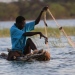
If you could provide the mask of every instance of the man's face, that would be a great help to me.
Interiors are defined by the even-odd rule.
[[[19,29],[23,29],[26,22],[24,21],[26,20],[22,21],[22,23],[19,23],[18,27]]]

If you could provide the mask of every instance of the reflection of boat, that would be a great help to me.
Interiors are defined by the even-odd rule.
[[[33,52],[33,54],[31,53],[26,55],[21,55],[20,57],[17,53],[16,56],[14,55],[16,52],[14,51],[14,53],[11,51],[8,54],[2,53],[0,54],[0,58],[7,59],[7,60],[17,60],[17,61],[30,61],[30,60],[47,61],[50,60],[50,53],[44,50],[39,50],[38,52]],[[8,58],[8,56],[10,56],[10,54],[12,55],[11,59]],[[12,54],[11,54],[12,53]],[[12,54],[13,54],[13,55]]]

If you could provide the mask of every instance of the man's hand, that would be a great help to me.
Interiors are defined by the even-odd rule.
[[[42,12],[47,10],[48,8],[48,6],[44,7],[44,9],[43,7]]]
[[[40,32],[39,35],[40,33],[40,38],[43,37],[45,38],[45,45],[48,41],[48,38],[45,36]]]
[[[48,38],[45,38],[45,44],[49,43],[48,42]]]
[[[47,11],[48,7],[49,6],[47,6],[43,8],[39,15],[36,19],[35,21],[35,25],[37,25],[39,22],[41,18],[43,12],[46,11]]]
[[[48,38],[46,37],[40,32],[39,31],[40,37],[41,39],[41,37]]]

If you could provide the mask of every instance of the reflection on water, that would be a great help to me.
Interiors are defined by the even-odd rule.
[[[40,61],[27,62],[21,61],[8,61],[4,59],[1,59],[0,57],[0,75],[74,75],[75,73],[75,51],[68,43],[66,38],[65,37],[61,37],[60,40],[60,42],[58,38],[49,38],[49,43],[50,51],[49,51],[51,55],[51,59],[52,60],[48,61],[43,62],[45,61],[38,62]],[[6,48],[11,48],[11,44],[9,36],[8,38],[0,38],[0,53],[3,52],[7,53]],[[35,39],[32,38],[36,45],[37,45],[38,49],[42,49],[40,48],[46,49],[46,45],[44,43],[44,39],[35,38]],[[75,37],[71,37],[73,41],[75,41]]]

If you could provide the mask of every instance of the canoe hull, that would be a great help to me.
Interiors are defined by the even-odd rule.
[[[0,57],[4,59],[6,59],[10,61],[16,60],[17,61],[28,61],[32,59],[34,60],[41,61],[46,61],[50,60],[50,53],[48,51],[42,50],[44,51],[40,51],[32,53],[25,55],[23,55],[19,54],[21,55],[17,54],[19,53],[13,52],[12,51],[7,54],[3,53],[0,54]],[[9,59],[10,54],[11,56]],[[15,56],[15,54],[16,54],[16,55]]]

